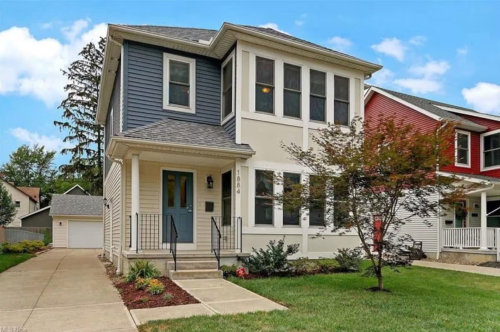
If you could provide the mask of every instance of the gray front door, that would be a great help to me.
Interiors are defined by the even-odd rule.
[[[178,243],[193,243],[193,173],[170,171],[163,171],[163,212],[164,216],[163,223],[163,229],[167,231],[163,233],[163,242],[168,242],[170,238],[170,233],[171,217],[173,217],[178,234]]]

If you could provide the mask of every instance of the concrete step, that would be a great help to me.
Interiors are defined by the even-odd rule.
[[[213,279],[222,278],[223,274],[222,270],[212,269],[206,269],[202,270],[187,270],[169,271],[169,275],[170,279],[175,280],[201,279]]]
[[[183,260],[179,261],[178,259],[177,264],[177,269],[178,271],[183,270],[217,270],[218,266],[218,264],[216,260],[197,260],[199,261],[191,260]],[[167,263],[167,267],[169,271],[173,271],[174,269],[174,262],[170,261]]]

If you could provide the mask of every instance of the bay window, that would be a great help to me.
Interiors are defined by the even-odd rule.
[[[256,170],[255,177],[255,224],[273,225],[273,215],[274,217],[273,209],[274,211],[273,200],[274,191],[273,186],[273,172],[270,171]]]
[[[255,105],[256,111],[261,112],[273,114],[274,112],[274,60],[264,58],[260,57],[256,57],[256,82]]]
[[[296,66],[288,64],[284,64],[284,116],[299,118],[301,117],[301,67]]]
[[[326,122],[326,73],[314,70],[310,70],[310,120],[317,121]]]

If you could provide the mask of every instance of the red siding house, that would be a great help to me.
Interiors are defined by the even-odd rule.
[[[469,193],[461,205],[466,207],[466,213],[459,213],[458,209],[450,208],[442,211],[441,215],[431,219],[432,226],[427,226],[420,218],[411,217],[401,231],[411,235],[415,241],[422,241],[424,250],[428,256],[481,261],[498,261],[497,246],[500,242],[500,116],[481,113],[474,110],[397,92],[374,86],[368,86],[365,95],[365,121],[376,121],[380,115],[390,115],[399,120],[414,124],[422,131],[435,131],[441,120],[452,120],[457,121],[455,147],[449,152],[455,156],[455,163],[441,168],[439,173],[444,176],[455,175],[467,183],[478,183],[479,187]]]

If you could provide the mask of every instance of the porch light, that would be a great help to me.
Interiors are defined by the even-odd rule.
[[[213,189],[214,181],[211,175],[208,175],[206,179],[207,183],[207,188],[209,189]]]
[[[107,203],[107,199],[105,196],[103,199],[103,203],[105,207],[109,209],[109,204]]]

